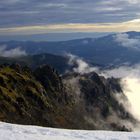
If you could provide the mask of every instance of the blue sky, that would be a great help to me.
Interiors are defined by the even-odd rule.
[[[0,0],[0,35],[22,35],[52,33],[60,33],[87,32],[117,32],[134,30],[136,31],[140,31],[140,0]]]

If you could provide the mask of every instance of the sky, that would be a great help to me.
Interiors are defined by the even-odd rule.
[[[0,0],[0,36],[19,35],[33,35],[37,34],[56,33],[68,33],[85,32],[89,33],[94,32],[117,32],[136,31],[140,31],[140,0]]]

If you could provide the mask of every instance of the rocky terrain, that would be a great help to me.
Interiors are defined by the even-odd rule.
[[[64,75],[60,76],[58,72],[53,68],[51,66],[45,65],[40,66],[34,70],[32,70],[26,66],[22,66],[18,64],[6,65],[0,65],[0,121],[11,122],[9,123],[27,124],[54,127],[61,128],[84,129],[93,129],[112,130],[131,131],[131,125],[136,123],[136,121],[124,108],[118,101],[116,98],[116,94],[118,94],[125,98],[119,83],[119,79],[109,78],[111,79],[105,79],[104,77],[100,76],[94,72],[88,74],[68,73]]]

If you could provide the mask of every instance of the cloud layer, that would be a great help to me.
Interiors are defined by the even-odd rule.
[[[7,50],[7,48],[4,44],[3,46],[0,46],[0,56],[7,57],[17,57],[26,55],[26,52],[19,47],[13,49]]]
[[[72,0],[50,0],[52,1],[46,0],[23,0],[1,0],[0,3],[0,28],[17,27],[24,27],[28,26],[29,27],[47,25],[67,25],[71,23],[76,24],[96,24],[100,23],[100,26],[105,26],[105,24],[110,23],[122,23],[128,21],[129,21],[140,18],[140,1],[138,0],[105,0]]]
[[[100,70],[99,68],[95,67],[90,67],[85,61],[78,57],[73,55],[69,54],[69,64],[72,65],[75,61],[77,65],[73,68],[73,71],[81,74],[93,72],[93,71],[98,73],[99,75],[104,76],[107,78],[113,77],[116,78],[120,78],[120,83],[122,87],[123,92],[127,98],[129,100],[123,99],[123,98],[121,94],[114,94],[114,95],[120,104],[124,105],[124,106],[126,109],[128,111],[138,120],[140,121],[140,109],[139,111],[140,103],[140,70],[140,64],[135,65],[131,66],[121,66],[117,68],[115,68],[104,70]],[[134,130],[140,130],[139,126],[135,126]]]
[[[74,66],[75,65],[74,69],[73,67],[73,72],[79,73],[82,74],[89,73],[94,71],[98,71],[98,68],[96,67],[90,67],[88,63],[87,63],[83,60],[81,59],[83,58],[80,58],[77,56],[70,54],[66,54],[69,59],[69,65]]]
[[[120,46],[129,48],[133,49],[140,50],[140,38],[130,38],[128,34],[126,33],[122,33],[114,35],[114,39],[118,44],[119,42]]]
[[[14,27],[4,28],[0,28],[0,35],[25,35],[36,34],[53,33],[64,33],[81,32],[114,32],[118,32],[135,31],[140,31],[140,19],[136,19],[138,20],[127,21],[129,22],[115,23],[101,23],[91,24],[87,23],[87,24],[82,23],[78,23],[62,24],[45,25],[31,26]]]
[[[135,64],[137,65],[129,66],[123,66],[109,70],[103,71],[102,74],[107,77],[112,77],[121,78],[121,83],[123,90],[124,93],[128,99],[128,100],[130,104],[131,105],[127,104],[126,106],[126,102],[122,102],[127,110],[131,112],[134,116],[134,117],[140,121],[140,109],[139,111],[140,103],[140,85],[139,87],[140,83],[140,64]]]

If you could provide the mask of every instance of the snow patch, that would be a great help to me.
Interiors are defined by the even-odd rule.
[[[21,125],[11,124],[0,122],[0,140],[140,140],[140,133],[128,132],[120,132],[102,131],[95,131],[77,130],[71,130],[61,129],[49,128],[34,126],[27,126]]]

